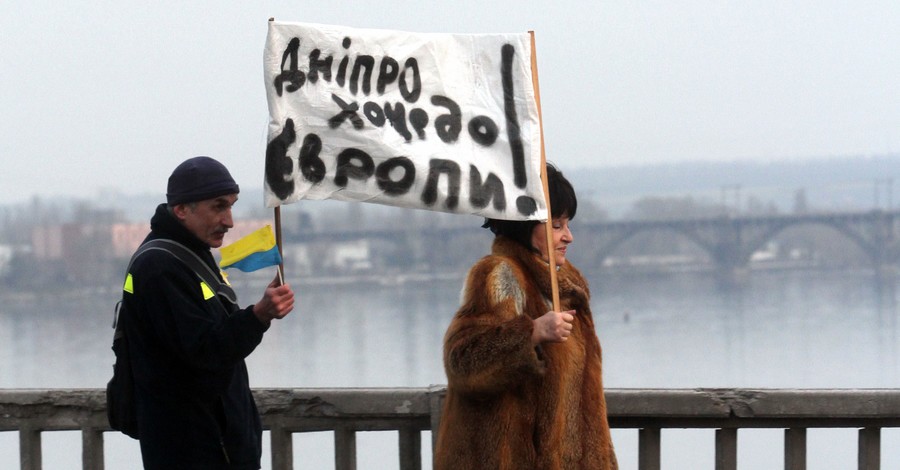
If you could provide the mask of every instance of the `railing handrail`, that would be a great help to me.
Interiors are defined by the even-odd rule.
[[[860,428],[860,469],[878,469],[881,427],[900,427],[900,389],[608,389],[606,393],[611,427],[640,429],[640,469],[659,469],[659,430],[667,428],[717,428],[717,469],[736,468],[736,431],[741,428],[786,428],[786,469],[805,469],[805,429],[810,428]],[[423,430],[437,429],[446,386],[438,385],[418,388],[262,388],[253,390],[265,427],[272,435],[272,469],[290,469],[293,461],[291,439],[292,433],[331,430],[335,432],[336,466],[339,470],[355,468],[355,433],[359,431],[396,430],[400,432],[400,456],[402,469],[421,469],[420,435]],[[103,433],[110,430],[105,416],[105,389],[0,389],[0,431],[19,431],[21,469],[39,469],[41,457],[40,433],[46,431],[82,430],[84,469],[103,469]]]

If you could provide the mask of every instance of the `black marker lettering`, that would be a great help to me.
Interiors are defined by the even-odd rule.
[[[469,121],[468,130],[470,135],[474,141],[483,146],[487,147],[492,145],[496,140],[498,136],[498,127],[488,116],[478,116]]]
[[[282,96],[283,90],[283,85],[287,80],[288,84],[286,90],[291,93],[296,91],[305,84],[306,77],[303,72],[298,70],[298,54],[300,43],[300,39],[295,37],[290,40],[287,47],[283,53],[281,65],[281,72],[275,77],[274,84],[278,96]],[[285,70],[285,62],[290,61],[288,70]]]
[[[346,77],[346,73],[349,62],[349,56],[345,56],[341,61],[338,68],[338,72],[336,78],[336,82],[340,87],[344,86]],[[351,44],[351,41],[349,37],[345,37],[342,42],[342,47],[347,50]]]
[[[421,93],[421,81],[417,61],[415,58],[408,58],[405,63],[403,71],[400,73],[399,82],[400,90],[401,94],[406,101],[410,103],[415,103],[418,99]],[[409,89],[407,84],[406,77],[407,70],[412,70],[413,80],[413,86],[412,90]]]
[[[282,132],[268,143],[266,149],[265,176],[266,182],[271,190],[279,199],[284,200],[294,192],[295,185],[292,178],[287,178],[293,173],[293,160],[287,156],[287,149],[297,140],[293,121],[289,117],[286,121]]]
[[[393,196],[399,196],[407,193],[412,186],[415,180],[416,171],[415,166],[409,158],[403,156],[390,158],[377,166],[375,174],[378,187],[387,194]],[[402,177],[397,180],[392,179],[392,175],[396,169],[401,169],[403,173]]]
[[[409,121],[416,132],[420,140],[426,140],[426,135],[425,130],[429,121],[429,116],[422,108],[413,108],[409,114]]]
[[[394,107],[389,103],[385,103],[384,112],[388,120],[396,131],[408,142],[412,140],[412,135],[408,129],[406,123],[405,106],[401,103],[397,103]]]
[[[346,187],[350,179],[365,181],[374,174],[374,163],[371,157],[365,152],[361,150],[353,148],[349,148],[342,151],[337,157],[337,168],[334,183],[341,187]]]
[[[363,107],[363,113],[370,122],[374,125],[378,127],[382,127],[386,121],[385,115],[380,106],[375,103],[370,101],[365,103]]]
[[[321,139],[315,134],[310,133],[306,135],[300,150],[299,159],[299,164],[301,173],[306,180],[314,184],[318,184],[324,179],[326,171],[324,163],[319,156],[322,146]]]
[[[480,171],[474,165],[470,165],[470,201],[473,207],[481,209],[486,207],[493,199],[493,208],[498,211],[505,211],[506,207],[504,188],[502,181],[494,173],[489,173],[485,181],[482,183]]]
[[[534,214],[537,210],[537,206],[536,201],[532,198],[528,196],[519,196],[516,202],[517,208],[520,214],[526,215],[526,216]]]
[[[432,104],[448,108],[449,114],[443,114],[435,119],[435,127],[438,135],[441,140],[446,143],[453,143],[458,139],[461,129],[461,111],[458,105],[452,99],[438,95],[434,95],[431,100]]]
[[[351,122],[354,128],[358,130],[364,128],[364,123],[357,113],[359,109],[359,105],[355,102],[349,104],[345,102],[336,95],[332,94],[333,101],[341,108],[341,112],[329,119],[329,127],[334,129],[340,126],[345,120],[349,119]]]
[[[380,94],[384,93],[387,84],[392,83],[397,79],[399,72],[399,65],[397,61],[389,56],[385,56],[382,60],[380,66],[379,74],[376,87],[376,91]]]
[[[513,163],[514,183],[519,188],[525,188],[527,181],[524,151],[520,128],[515,107],[515,98],[513,84],[512,62],[516,51],[511,44],[502,45],[501,53],[502,57],[501,68],[502,85],[504,98],[505,115],[507,127],[507,134],[510,144]]]
[[[452,160],[440,159],[432,159],[429,163],[429,171],[424,190],[420,199],[428,206],[432,206],[436,203],[438,194],[438,187],[441,174],[447,175],[447,197],[445,203],[446,208],[452,210],[458,206],[460,188],[461,172],[458,164]]]
[[[325,81],[331,81],[331,72],[333,57],[329,56],[324,59],[319,59],[321,53],[320,49],[315,49],[309,53],[309,70],[307,76],[310,83],[316,83],[318,80],[320,70]]]
[[[351,93],[355,95],[357,94],[359,81],[360,69],[364,68],[362,88],[364,94],[369,95],[371,88],[371,81],[372,71],[374,67],[374,57],[367,55],[362,55],[357,57],[354,63],[350,79],[349,89]]]

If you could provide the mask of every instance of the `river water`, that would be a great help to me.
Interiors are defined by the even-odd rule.
[[[892,388],[899,383],[896,286],[878,287],[869,272],[752,272],[747,286],[723,292],[709,276],[701,274],[613,276],[590,275],[597,329],[604,349],[604,379],[607,388],[683,388],[712,387],[785,388]],[[286,319],[275,323],[248,361],[252,387],[349,387],[422,386],[446,383],[441,362],[441,340],[458,302],[461,276],[450,279],[389,285],[319,284],[294,283],[300,306]],[[102,388],[110,377],[112,358],[110,348],[112,311],[118,292],[84,292],[63,294],[5,293],[0,301],[0,388]],[[714,469],[714,430],[664,430],[662,463],[664,469]],[[808,440],[808,469],[840,470],[856,468],[856,429],[844,430],[810,430]],[[739,469],[783,469],[783,432],[779,430],[740,430],[739,435]],[[360,433],[357,468],[376,470],[398,468],[396,433]],[[80,436],[77,432],[44,433],[44,469],[80,469]],[[295,436],[295,469],[333,469],[333,443],[329,433]],[[107,469],[139,469],[138,443],[116,433],[106,434]],[[613,436],[622,469],[637,469],[637,431],[615,429]],[[900,468],[900,431],[882,431],[882,468]],[[18,434],[0,432],[0,468],[18,468]],[[234,274],[243,304],[256,300],[258,293]],[[426,461],[430,458],[430,434],[422,438]]]

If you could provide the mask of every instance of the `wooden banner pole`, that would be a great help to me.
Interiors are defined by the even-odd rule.
[[[284,264],[283,262],[284,258],[282,241],[281,220],[281,213],[280,206],[275,206],[274,211],[275,229],[276,243],[278,247],[279,254],[282,260],[278,267],[278,275],[280,284],[284,286]],[[267,20],[270,22],[274,21],[274,17],[271,17]]]
[[[547,244],[547,253],[549,265],[552,295],[553,311],[560,311],[560,304],[556,261],[554,256],[555,252],[553,238],[553,231],[552,214],[550,205],[549,190],[546,167],[546,159],[543,130],[539,85],[535,44],[535,36],[534,31],[529,31],[531,42],[531,59],[532,77],[539,122],[540,132],[541,160],[541,176],[548,218],[545,224]]]

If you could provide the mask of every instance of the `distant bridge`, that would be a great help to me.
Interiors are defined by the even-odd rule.
[[[738,275],[749,267],[752,256],[786,229],[797,226],[814,225],[830,227],[864,252],[877,272],[900,265],[900,210],[873,210],[864,212],[843,212],[758,216],[726,216],[690,219],[611,221],[577,224],[574,229],[580,260],[586,260],[591,267],[599,267],[628,241],[642,234],[667,232],[689,240],[707,254],[717,270],[727,277]],[[410,226],[369,230],[302,233],[286,238],[286,242],[336,243],[363,239],[378,240],[408,251],[421,263],[440,262],[436,257],[458,257],[465,254],[454,249],[453,242],[472,236],[483,238],[488,235],[473,222],[472,226],[451,228]]]
[[[649,232],[670,232],[690,240],[708,254],[718,269],[728,271],[745,268],[749,265],[752,256],[780,233],[789,228],[806,225],[815,225],[828,227],[841,234],[864,253],[876,269],[897,264],[900,259],[900,211],[873,210],[865,212],[837,212],[805,214],[758,216],[727,216],[695,219],[632,221],[619,221],[587,224],[578,228],[582,243],[587,239],[592,252],[590,259],[597,261],[608,258],[625,242],[641,234]]]

